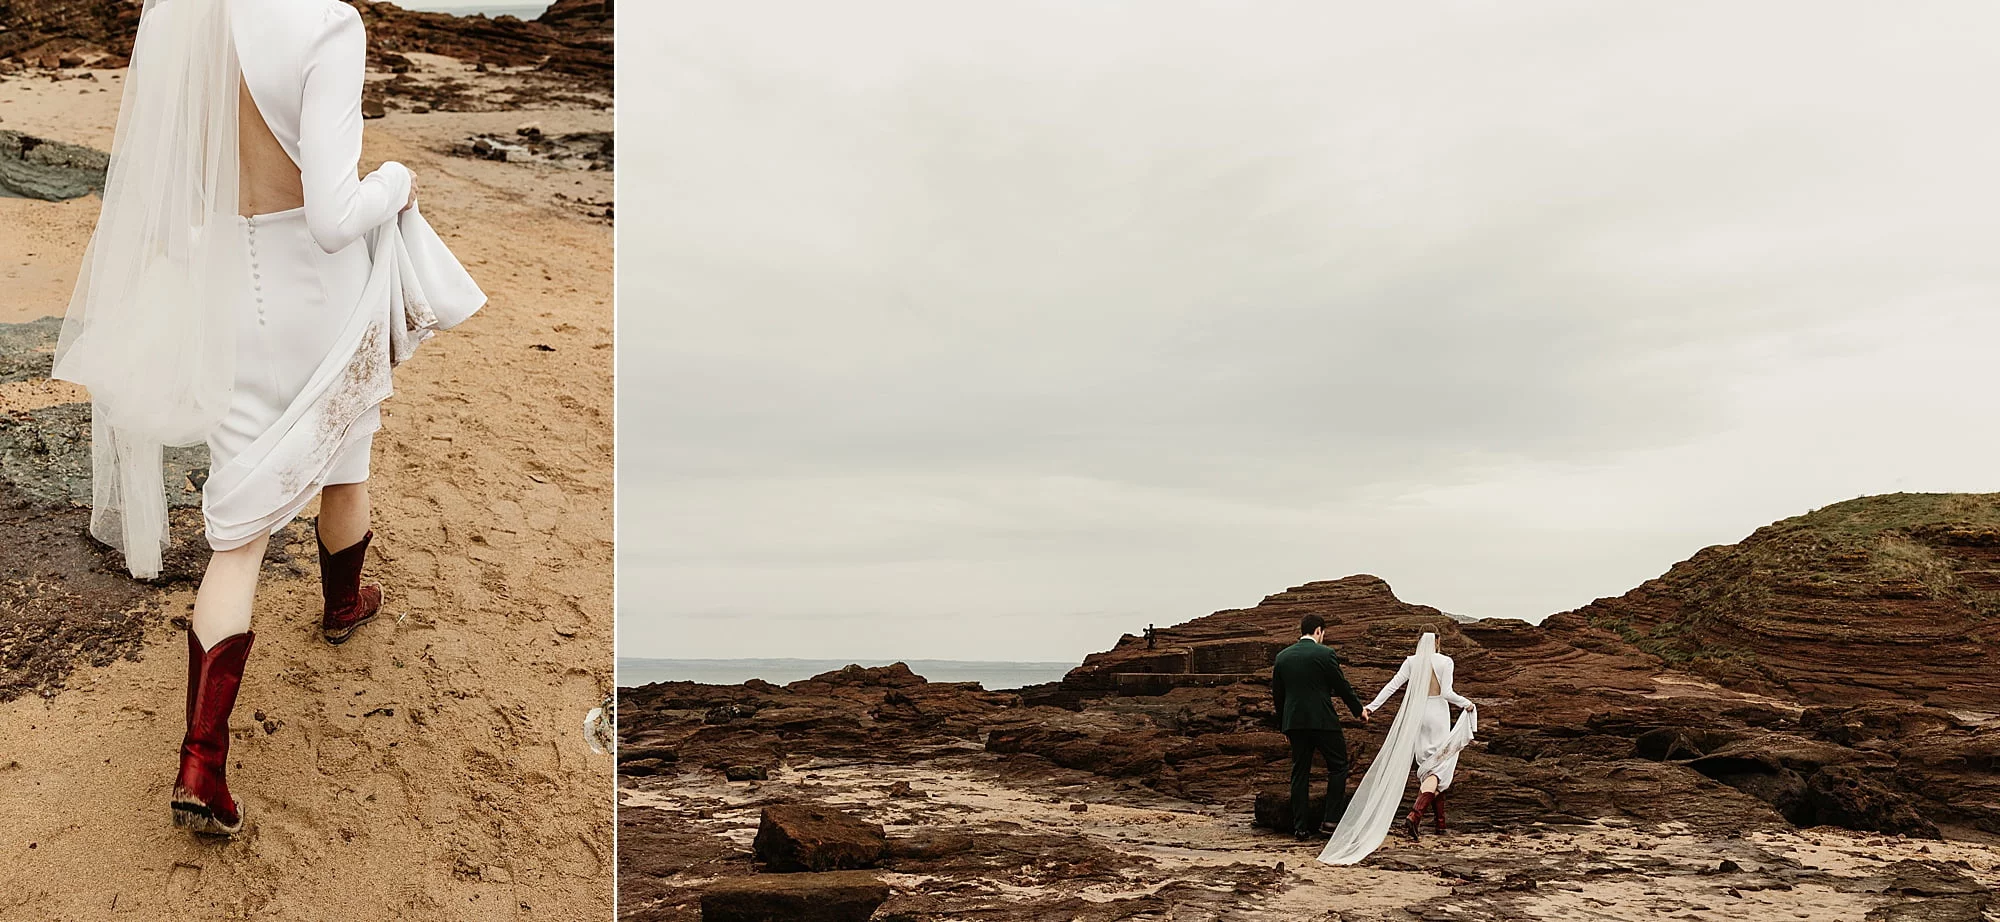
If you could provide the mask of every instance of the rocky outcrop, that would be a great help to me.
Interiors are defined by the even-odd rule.
[[[520,126],[510,137],[488,134],[475,135],[451,148],[454,155],[507,162],[534,162],[588,170],[608,170],[614,167],[614,138],[610,132],[575,132],[558,135],[547,135],[535,124]]]
[[[812,872],[873,868],[887,853],[887,842],[882,825],[864,822],[830,807],[800,804],[780,804],[764,808],[752,852],[772,872]]]
[[[493,67],[524,68],[581,81],[584,85],[608,91],[613,78],[613,21],[611,0],[559,0],[532,22],[509,16],[494,18],[414,11],[376,0],[348,0],[360,12],[369,35],[371,64],[382,72],[408,66],[407,53],[435,54]],[[142,4],[137,0],[13,0],[0,8],[0,59],[41,67],[124,66],[136,36]]]
[[[819,874],[763,876],[722,883],[705,891],[700,899],[701,922],[866,922],[891,894],[888,886],[872,876],[858,871]]]
[[[1524,682],[1528,673],[1561,684],[1603,682],[1616,689],[1648,690],[1655,664],[1626,647],[1597,652],[1515,619],[1471,620],[1398,599],[1386,581],[1368,574],[1309,583],[1266,597],[1256,607],[1223,611],[1157,630],[1151,643],[1139,635],[1124,634],[1110,651],[1090,655],[1058,684],[1021,690],[1028,702],[1069,707],[1101,697],[1158,694],[1181,688],[1213,687],[1268,680],[1270,663],[1277,651],[1297,640],[1300,621],[1306,614],[1319,615],[1327,622],[1327,639],[1350,667],[1393,672],[1421,633],[1433,631],[1465,669],[1496,685]]]
[[[129,55],[142,7],[140,0],[11,0],[0,8],[0,58],[39,63],[47,57],[49,66],[57,65],[61,56],[88,52],[95,54]]]
[[[2000,664],[1982,657],[1940,669],[1933,650],[1982,651],[1987,641],[1984,520],[1998,497],[1893,497],[1855,502],[1761,530],[1739,546],[1708,549],[1637,591],[1533,624],[1515,620],[1469,621],[1397,599],[1385,581],[1366,575],[1302,585],[1238,608],[1134,636],[1088,658],[1060,682],[1010,694],[926,681],[901,666],[837,671],[786,686],[667,683],[620,691],[624,744],[679,757],[653,765],[687,782],[751,761],[774,772],[759,796],[796,790],[799,767],[841,762],[908,767],[973,764],[990,783],[1027,791],[1061,788],[1064,797],[1137,809],[1160,802],[1201,804],[1252,825],[1288,833],[1289,742],[1276,730],[1268,683],[1268,659],[1295,638],[1301,615],[1320,614],[1349,677],[1365,695],[1387,680],[1422,631],[1433,631],[1458,664],[1458,689],[1481,703],[1480,739],[1464,754],[1449,803],[1453,830],[1500,837],[1559,826],[1677,830],[1718,842],[1829,826],[1904,841],[2000,834],[2000,717],[1978,690],[1992,688]],[[1028,873],[980,867],[971,854],[985,829],[955,827],[913,839],[891,834],[884,869],[964,881]],[[1543,863],[1468,872],[1456,904],[1485,906],[1493,918],[1519,917],[1509,895],[1533,887]],[[1367,770],[1387,724],[1345,727],[1355,781]],[[947,918],[967,904],[898,894],[889,907],[912,906],[916,918]],[[1825,583],[1811,571],[1826,566],[1844,594],[1812,598],[1796,587]],[[1802,871],[1767,862],[1757,886],[1788,886]],[[1111,864],[1078,857],[1080,873],[1115,877]],[[1924,905],[1951,910],[1964,895],[1939,891]],[[1860,677],[1848,695],[1835,694],[1835,676]],[[1870,638],[1867,626],[1878,617],[1890,639]],[[1943,618],[1954,635],[1946,639],[1926,618]],[[1056,913],[1068,903],[1048,901],[1034,911]]]
[[[1252,825],[1257,828],[1285,834],[1291,834],[1297,826],[1291,805],[1289,788],[1274,787],[1258,792],[1253,805]],[[1339,816],[1327,817],[1326,812],[1326,801],[1323,792],[1310,795],[1307,811],[1308,817],[1338,822]]]
[[[91,148],[36,137],[16,131],[0,129],[0,196],[32,198],[55,202],[103,191],[109,160],[108,154]]]
[[[555,4],[538,19],[526,22],[510,16],[492,18],[406,10],[391,3],[374,0],[349,0],[360,13],[369,33],[371,50],[382,69],[391,69],[386,55],[417,53],[441,55],[476,64],[503,67],[525,67],[582,78],[608,87],[612,76],[613,52],[611,4],[605,0],[571,0]]]
[[[893,758],[946,740],[976,737],[1000,715],[1019,704],[1018,695],[987,692],[971,685],[929,683],[901,664],[869,669],[854,667],[782,687],[755,681],[738,686],[711,686],[678,681],[620,690],[620,751],[632,747],[675,754],[683,768],[691,764],[718,772],[734,767],[776,768],[788,752],[806,751]]]
[[[1846,705],[1860,700],[1894,701],[1989,713],[2000,696],[2000,505],[2000,495],[1896,494],[1848,501],[1761,528],[1740,544],[1708,548],[1621,597],[1602,600],[1544,622],[1552,635],[1567,637],[1591,629],[1615,634],[1634,650],[1729,687],[1813,704]]]
[[[1459,665],[1459,688],[1483,703],[1481,740],[1463,759],[1470,782],[1455,793],[1456,821],[1471,828],[1527,823],[1551,816],[1728,825],[1778,821],[1928,837],[1953,824],[2000,832],[2000,722],[1982,712],[2000,689],[2000,660],[1978,654],[1987,642],[1988,515],[2000,518],[1995,497],[1885,497],[1845,504],[1761,530],[1739,546],[1709,549],[1633,593],[1533,625],[1515,620],[1469,621],[1399,600],[1384,581],[1368,575],[1310,583],[1237,608],[1157,630],[1152,642],[1129,634],[1055,684],[1011,695],[925,682],[902,667],[844,670],[781,688],[762,683],[727,688],[675,683],[625,690],[628,740],[667,747],[716,771],[733,764],[777,765],[801,755],[916,761],[945,747],[977,744],[1009,770],[1031,774],[1040,765],[1081,772],[1201,803],[1237,804],[1250,814],[1258,791],[1283,784],[1289,747],[1275,728],[1267,682],[1270,656],[1295,639],[1299,617],[1318,613],[1354,684],[1370,691],[1387,680],[1421,631],[1433,631]],[[1380,731],[1353,723],[1346,729],[1356,778],[1366,769]],[[1845,594],[1800,599],[1822,566]],[[1859,689],[1834,702],[1838,675],[1856,675]],[[1852,603],[1838,615],[1820,605],[1830,598]],[[1627,794],[1641,776],[1651,795]],[[1868,630],[1879,618],[1886,640]]]

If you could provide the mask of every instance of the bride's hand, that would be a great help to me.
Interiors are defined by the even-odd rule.
[[[404,206],[398,211],[406,211],[415,206],[417,199],[416,183],[413,176],[410,185],[410,190],[408,198]]]
[[[1361,718],[1365,724],[1371,722],[1372,716],[1372,709],[1364,708],[1361,713]]]

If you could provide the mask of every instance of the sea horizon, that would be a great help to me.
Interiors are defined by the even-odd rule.
[[[667,681],[690,681],[706,684],[733,685],[756,679],[782,685],[852,666],[877,667],[901,662],[930,682],[977,682],[988,690],[1006,690],[1059,680],[1078,664],[1071,662],[981,661],[896,658],[826,659],[779,658],[726,658],[704,659],[629,657],[617,657],[617,686],[628,687]]]

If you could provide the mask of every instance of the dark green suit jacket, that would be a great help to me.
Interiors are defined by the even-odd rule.
[[[1341,670],[1335,650],[1305,638],[1279,652],[1274,662],[1272,688],[1281,730],[1337,730],[1341,726],[1331,699],[1337,694],[1358,718],[1364,706]]]

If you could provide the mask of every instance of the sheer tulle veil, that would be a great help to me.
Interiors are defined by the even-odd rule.
[[[228,409],[235,372],[234,311],[248,269],[237,229],[239,67],[231,35],[229,0],[146,0],[123,92],[98,225],[87,248],[57,348],[53,377],[83,385],[92,399],[93,493],[92,535],[123,552],[133,577],[156,578],[168,539],[162,447],[201,444]]]

